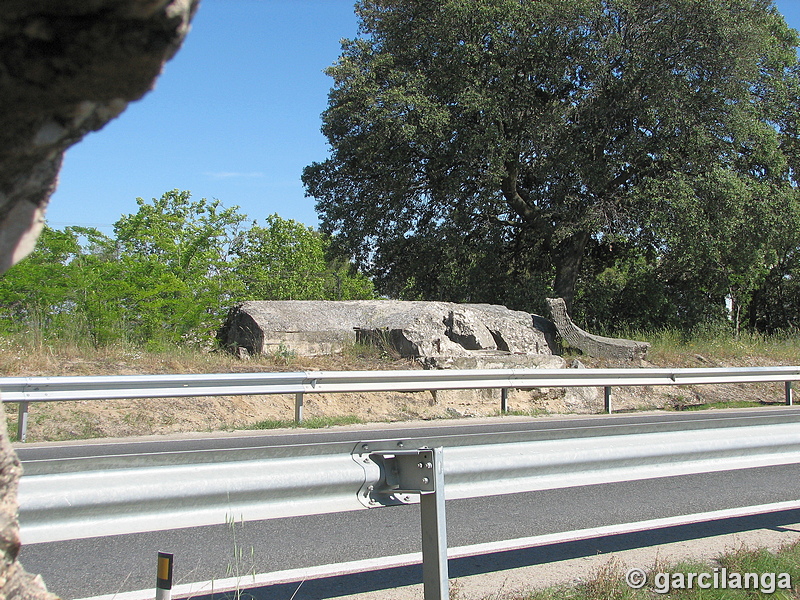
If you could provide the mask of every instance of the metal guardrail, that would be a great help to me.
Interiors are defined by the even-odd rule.
[[[699,420],[689,427],[684,423],[659,423],[636,427],[612,422],[602,428],[602,434],[578,437],[532,431],[459,437],[449,446],[447,437],[428,440],[440,448],[410,447],[421,440],[391,440],[360,442],[331,442],[293,446],[276,446],[56,459],[28,462],[19,489],[21,536],[24,544],[226,523],[233,514],[237,519],[252,520],[356,510],[421,501],[426,600],[447,599],[447,579],[444,498],[456,499],[738,469],[800,463],[800,417],[791,411],[787,420],[780,411],[768,416],[734,419]]]
[[[373,460],[375,454],[399,454],[417,449],[402,441],[318,444],[295,451],[287,447],[222,450],[133,456],[50,460],[46,465],[27,464],[20,485],[20,519],[24,544],[225,523],[226,513],[248,521],[357,510],[375,506],[414,502],[410,496],[383,497],[379,483],[384,469]],[[800,421],[736,427],[704,427],[700,429],[623,433],[627,428],[616,426],[619,433],[594,437],[526,440],[523,432],[509,440],[492,444],[490,436],[465,445],[444,446],[444,460],[448,499],[461,499],[501,494],[800,462]],[[443,444],[448,440],[431,440]]]
[[[543,387],[604,387],[605,411],[612,412],[611,388],[619,386],[692,385],[718,383],[785,382],[785,404],[793,404],[792,381],[800,381],[800,366],[777,366],[779,367],[724,368],[535,369],[429,370],[364,371],[273,373],[243,373],[231,374],[53,377],[14,377],[0,378],[0,396],[2,402],[19,402],[18,439],[25,442],[27,431],[28,410],[30,402],[162,398],[204,396],[295,394],[295,421],[302,422],[304,395],[314,393],[374,392],[397,391],[428,391],[462,389],[501,389],[501,411],[508,411],[507,390]]]

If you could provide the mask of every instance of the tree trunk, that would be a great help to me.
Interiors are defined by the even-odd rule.
[[[556,271],[554,286],[554,293],[556,297],[563,298],[566,304],[567,311],[571,314],[575,291],[575,287],[580,271],[585,249],[590,237],[588,232],[581,231],[573,234],[559,243],[552,253],[552,258]]]

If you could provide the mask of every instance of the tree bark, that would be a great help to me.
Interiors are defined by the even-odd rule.
[[[585,231],[578,231],[560,242],[551,252],[551,257],[556,270],[555,280],[553,285],[554,295],[565,300],[567,311],[571,313],[577,279],[579,275],[586,246],[590,238],[590,234]],[[501,191],[509,206],[532,231],[539,231],[546,237],[552,236],[552,230],[547,222],[531,202],[526,192],[518,186],[519,164],[516,158],[505,162],[506,175],[501,182]]]
[[[585,249],[590,237],[589,232],[581,231],[573,234],[559,243],[552,253],[552,257],[556,272],[554,284],[554,292],[556,297],[563,298],[566,304],[567,312],[571,314],[576,284],[584,256]]]

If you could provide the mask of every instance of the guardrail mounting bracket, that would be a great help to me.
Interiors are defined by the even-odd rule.
[[[359,443],[352,454],[354,459],[365,471],[365,482],[359,491],[359,501],[367,507],[387,506],[414,503],[417,495],[436,492],[436,461],[434,452],[431,448],[405,449],[402,442]]]

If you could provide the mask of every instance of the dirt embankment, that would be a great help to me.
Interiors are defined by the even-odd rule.
[[[42,403],[30,406],[28,442],[82,438],[115,437],[241,429],[263,421],[293,419],[294,395],[261,395],[139,400],[120,400]],[[420,368],[415,363],[387,356],[351,355],[313,359],[297,359],[275,357],[241,361],[222,355],[155,355],[132,351],[108,351],[92,354],[51,350],[37,353],[5,353],[0,366],[0,376],[33,376],[294,371],[313,370],[359,370]],[[305,397],[306,418],[354,416],[366,422],[386,422],[498,415],[500,406],[500,390],[471,391],[328,394],[310,394]],[[656,408],[678,410],[719,403],[744,402],[771,404],[783,402],[783,384],[741,384],[669,387],[627,387],[613,389],[613,401],[615,412]],[[533,390],[511,390],[509,397],[509,408],[517,414],[599,413],[604,409],[601,389],[571,390],[546,388]],[[587,368],[609,367],[766,366],[780,364],[775,360],[753,357],[717,361],[698,355],[689,355],[671,364],[658,364],[642,361],[636,365],[616,363],[580,357]],[[7,405],[10,432],[16,430],[16,405]]]

